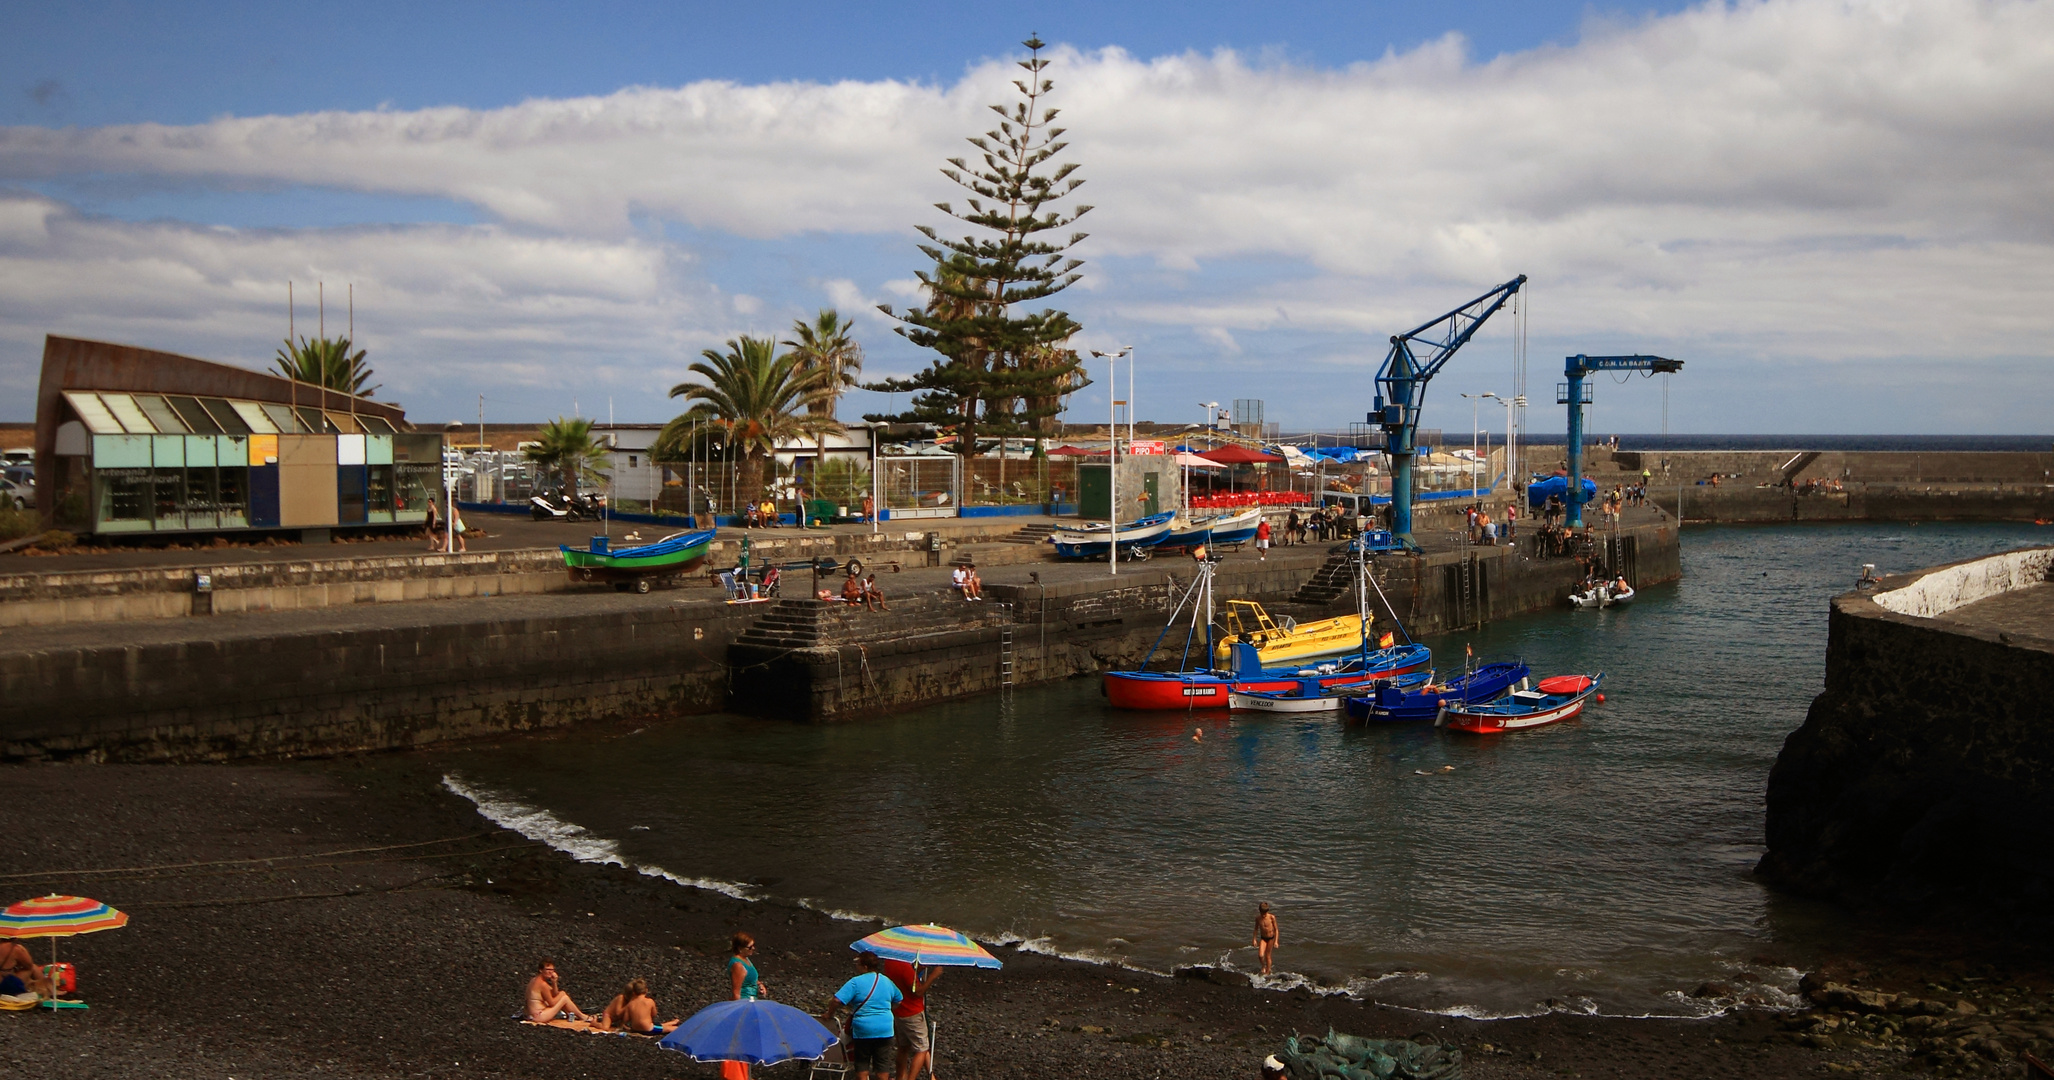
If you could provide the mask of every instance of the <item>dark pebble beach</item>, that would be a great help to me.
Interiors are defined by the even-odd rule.
[[[814,1013],[852,970],[848,943],[876,928],[793,907],[744,901],[573,859],[486,822],[420,759],[392,757],[240,766],[37,765],[0,769],[16,810],[6,831],[4,902],[52,891],[101,898],[132,915],[128,927],[58,942],[60,958],[77,963],[86,1010],[0,1013],[0,1045],[22,1075],[229,1078],[321,1076],[711,1077],[719,1072],[640,1038],[583,1034],[516,1023],[524,982],[542,956],[553,957],[578,1004],[596,1011],[631,977],[646,977],[666,1016],[685,1015],[726,996],[723,961],[730,932],[752,931],[767,995]],[[1261,1060],[1293,1032],[1413,1039],[1459,1046],[1467,1077],[1812,1077],[1833,1073],[1930,1075],[1912,1054],[1851,1039],[1808,1042],[1788,1015],[1751,1009],[1700,1022],[1563,1015],[1471,1022],[1312,993],[1260,991],[1222,976],[1167,978],[999,949],[1003,971],[950,971],[934,989],[939,1077],[1257,1077]],[[804,1076],[802,1062],[757,1072],[759,1076]],[[49,941],[28,943],[39,961],[49,956]]]

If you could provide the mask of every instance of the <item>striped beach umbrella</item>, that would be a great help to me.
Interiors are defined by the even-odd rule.
[[[0,911],[0,938],[51,938],[52,968],[57,966],[56,938],[95,932],[125,926],[129,919],[128,915],[96,900],[73,896],[51,894],[10,905]],[[54,997],[42,1003],[47,1007],[84,1008],[84,1003],[61,1001]]]
[[[122,927],[128,923],[129,916],[102,902],[82,897],[51,894],[46,896],[18,902],[0,910],[0,936],[16,939],[71,936]]]
[[[899,960],[921,966],[953,966],[998,969],[1003,963],[960,932],[934,924],[900,926],[875,933],[851,944],[852,951],[875,953],[882,958]]]

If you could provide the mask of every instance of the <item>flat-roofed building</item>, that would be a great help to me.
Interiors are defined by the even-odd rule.
[[[400,407],[248,369],[138,347],[47,336],[36,411],[37,505],[46,523],[95,535],[297,529],[306,532],[423,522],[442,485],[443,435],[413,431]]]

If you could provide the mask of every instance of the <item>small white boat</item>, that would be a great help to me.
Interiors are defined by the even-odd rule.
[[[1632,602],[1638,592],[1629,586],[1624,591],[1606,590],[1604,606],[1608,607],[1628,604]]]
[[[1329,689],[1320,686],[1317,679],[1305,681],[1310,684],[1286,691],[1233,691],[1228,694],[1229,709],[1241,710],[1298,713],[1325,712],[1337,712],[1343,709],[1348,696],[1361,694],[1362,686],[1347,686]]]
[[[1107,555],[1114,533],[1108,523],[1095,522],[1076,526],[1059,527],[1048,538],[1048,542],[1054,545],[1058,556],[1066,558],[1087,558]],[[1123,556],[1143,559],[1147,558],[1147,550],[1160,543],[1168,534],[1176,512],[1166,512],[1140,518],[1118,528],[1117,539]]]
[[[1613,584],[1596,586],[1584,592],[1573,592],[1567,597],[1572,606],[1579,608],[1598,608],[1615,606],[1631,603],[1638,593],[1630,586],[1621,587]]]

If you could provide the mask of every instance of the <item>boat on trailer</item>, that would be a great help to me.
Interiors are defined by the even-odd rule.
[[[1162,543],[1168,535],[1176,512],[1165,512],[1136,519],[1119,527],[1116,538],[1111,526],[1105,521],[1055,529],[1048,538],[1059,557],[1081,559],[1107,556],[1114,541],[1119,545],[1121,557],[1139,560],[1148,558],[1149,549]]]
[[[559,545],[569,574],[574,582],[610,582],[618,589],[648,593],[653,582],[690,573],[702,567],[715,533],[712,529],[675,533],[649,545],[611,550],[603,536],[595,536],[590,546],[581,550]]]
[[[1200,544],[1219,546],[1247,543],[1254,538],[1263,514],[1258,506],[1235,513],[1190,516],[1188,511],[1177,516],[1161,545],[1165,547],[1194,547]]]
[[[1535,689],[1516,691],[1497,701],[1484,703],[1442,703],[1435,726],[1478,734],[1493,734],[1542,726],[1570,719],[1580,714],[1594,697],[1602,701],[1599,691],[1603,673],[1594,676],[1574,675],[1542,679]]]
[[[1375,683],[1367,694],[1347,697],[1345,709],[1350,719],[1379,723],[1427,722],[1435,720],[1443,703],[1482,703],[1496,700],[1512,690],[1526,689],[1531,673],[1529,666],[1522,661],[1489,662],[1443,683],[1426,683],[1409,687],[1397,682]]]

